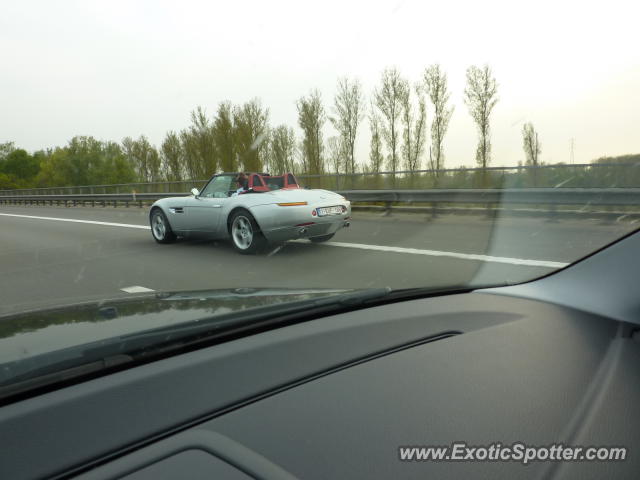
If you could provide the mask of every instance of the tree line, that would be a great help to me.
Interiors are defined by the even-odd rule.
[[[182,131],[168,131],[159,146],[152,145],[146,136],[124,138],[121,142],[101,141],[89,136],[75,136],[64,146],[29,153],[11,143],[0,144],[0,188],[37,187],[203,179],[219,171],[268,171],[276,173],[291,171],[301,174],[376,172],[386,169],[415,171],[425,167],[435,172],[445,167],[444,141],[454,109],[451,105],[447,74],[436,64],[426,68],[418,81],[414,83],[403,77],[397,68],[387,68],[382,73],[379,83],[367,99],[358,79],[338,78],[336,93],[330,106],[326,108],[320,91],[312,90],[295,101],[298,130],[286,124],[272,126],[268,109],[257,97],[237,106],[228,101],[220,102],[212,116],[201,106],[191,112],[190,124]],[[470,66],[466,73],[464,101],[477,128],[478,140],[475,160],[479,167],[489,166],[491,158],[490,118],[497,101],[497,83],[489,66]],[[534,126],[528,123],[522,133],[527,163],[538,164],[540,145]],[[356,140],[367,118],[371,137],[368,160],[363,166],[356,162]],[[323,135],[327,120],[336,133],[324,140]],[[429,133],[427,112],[431,112]]]

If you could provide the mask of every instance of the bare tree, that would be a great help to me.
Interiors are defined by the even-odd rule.
[[[235,137],[233,111],[233,105],[227,101],[219,104],[212,128],[213,139],[215,144],[217,161],[220,169],[225,172],[235,172],[237,169]]]
[[[180,133],[180,140],[184,158],[183,162],[186,178],[194,180],[197,179],[203,179],[206,175],[204,165],[200,160],[200,156],[197,139],[192,135],[189,129],[183,129]]]
[[[429,168],[435,172],[437,182],[438,173],[444,166],[443,140],[448,128],[449,122],[453,112],[453,107],[449,108],[447,105],[449,98],[447,75],[441,71],[439,64],[434,64],[426,69],[423,76],[424,85],[428,95],[434,107],[433,119],[431,126],[431,146],[429,158]]]
[[[212,129],[212,123],[207,116],[205,110],[201,107],[197,107],[191,114],[191,125],[180,132],[180,138],[184,155],[185,170],[191,179],[201,179],[209,176],[215,172],[217,165],[216,161],[215,144]]]
[[[161,163],[165,178],[170,181],[178,181],[182,180],[183,162],[183,151],[179,135],[172,131],[168,131],[161,146]]]
[[[246,171],[259,172],[263,170],[263,161],[265,157],[269,130],[268,127],[268,120],[269,112],[267,108],[263,108],[260,101],[256,98],[246,103],[242,107],[238,107],[234,110],[235,140],[239,162],[238,167]]]
[[[399,137],[400,137],[397,124],[400,118],[402,110],[402,104],[401,100],[406,87],[406,83],[402,79],[396,68],[388,68],[383,71],[380,87],[375,92],[374,96],[376,105],[382,115],[381,132],[389,151],[389,168],[394,171],[397,170],[399,157],[398,152]]]
[[[300,139],[296,144],[296,153],[297,151],[296,160],[294,163],[294,169],[293,169],[296,174],[303,174],[309,172],[309,166],[307,162],[307,158],[305,152],[305,143],[303,139]]]
[[[467,85],[464,92],[464,99],[471,115],[478,128],[479,140],[476,152],[476,161],[478,165],[483,168],[487,167],[490,161],[491,148],[490,135],[490,115],[498,100],[497,95],[497,82],[493,76],[489,66],[486,65],[481,68],[474,66],[469,67],[466,74],[467,81]]]
[[[332,136],[327,139],[325,148],[328,164],[327,169],[331,172],[336,174],[335,178],[335,182],[330,188],[340,189],[340,179],[339,172],[343,169],[345,164],[349,165],[349,159],[345,157],[345,154],[348,149],[344,144],[344,139],[340,136]]]
[[[349,81],[349,78],[341,78],[338,82],[338,90],[335,97],[333,110],[335,115],[329,118],[331,122],[340,135],[340,143],[346,155],[346,161],[343,166],[346,173],[355,173],[356,168],[355,163],[355,144],[357,132],[360,123],[364,116],[364,98],[361,85],[358,80]]]
[[[535,167],[539,166],[539,156],[541,152],[541,145],[538,136],[538,134],[532,123],[524,123],[522,132],[523,134],[523,147],[526,159],[526,164]],[[533,168],[533,185],[537,187],[538,181],[538,168]]]
[[[306,97],[302,97],[296,102],[298,113],[298,122],[303,132],[302,148],[303,162],[306,168],[306,173],[313,174],[319,174],[323,173],[323,163],[322,152],[323,148],[322,135],[322,128],[326,119],[324,108],[322,104],[320,91],[314,90]]]
[[[191,137],[193,149],[195,156],[194,161],[198,162],[199,172],[202,177],[208,177],[216,171],[216,165],[215,142],[213,138],[213,126],[211,121],[207,116],[207,112],[201,107],[197,107],[191,114],[191,125],[189,128],[189,134]]]
[[[280,174],[285,172],[289,172],[293,170],[294,159],[296,151],[296,140],[293,128],[281,125],[272,130],[270,138],[270,155],[269,166],[273,173]]]
[[[376,173],[382,171],[384,160],[384,156],[382,140],[381,120],[372,103],[370,111],[369,122],[371,137],[370,143],[369,164],[368,171]],[[374,175],[373,182],[375,187],[379,187],[379,175]]]
[[[381,119],[375,110],[372,104],[371,109],[371,113],[369,117],[370,132],[371,132],[370,149],[369,160],[370,158],[369,169],[373,172],[380,172],[383,167],[384,155],[382,142]]]
[[[523,146],[525,153],[526,161],[526,165],[539,166],[539,156],[541,152],[541,145],[539,141],[538,134],[532,123],[524,123],[522,134],[523,132]]]
[[[426,105],[422,89],[417,85],[414,91],[418,102],[417,109],[414,110],[410,85],[406,81],[401,96],[401,102],[402,108],[401,121],[403,125],[403,137],[402,154],[407,170],[414,171],[419,169],[420,162],[420,158],[424,148],[425,138],[426,114]]]
[[[140,180],[146,182],[161,181],[160,168],[160,158],[158,152],[155,147],[151,145],[146,136],[142,135],[136,141],[127,136],[122,142],[122,147],[126,157],[136,170]]]

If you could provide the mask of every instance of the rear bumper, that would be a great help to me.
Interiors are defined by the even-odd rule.
[[[292,206],[261,205],[250,209],[267,241],[274,244],[283,243],[289,240],[327,235],[331,234],[348,225],[351,214],[351,203],[345,200],[337,201],[332,199],[320,204]],[[346,209],[342,214],[320,217],[314,214],[317,207],[341,205]]]
[[[281,243],[295,239],[307,238],[332,234],[349,225],[350,220],[342,217],[336,218],[329,222],[317,223],[309,225],[303,225],[291,227],[285,227],[277,228],[262,232],[269,243]]]

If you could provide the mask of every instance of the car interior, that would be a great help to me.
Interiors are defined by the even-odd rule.
[[[514,462],[402,462],[397,459],[398,445],[444,445],[462,438],[473,445],[494,441],[544,444],[553,441],[576,445],[637,445],[640,438],[634,406],[640,401],[640,297],[636,273],[640,270],[640,233],[633,233],[568,267],[533,281],[512,286],[485,289],[477,287],[429,294],[387,298],[374,304],[345,304],[342,312],[326,316],[308,313],[278,328],[258,327],[238,338],[108,374],[15,401],[0,408],[0,430],[4,439],[0,478],[163,479],[206,478],[634,478],[640,469],[640,458],[632,454],[623,462],[540,462],[524,466]]]
[[[538,1],[526,4],[503,0],[440,2],[413,0],[301,1],[7,0],[0,10],[0,339],[0,480],[431,480],[640,480],[640,2]]]

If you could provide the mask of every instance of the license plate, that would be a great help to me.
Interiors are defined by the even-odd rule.
[[[317,212],[318,216],[339,215],[343,213],[343,211],[342,206],[331,206],[329,207],[323,207],[317,208]]]

